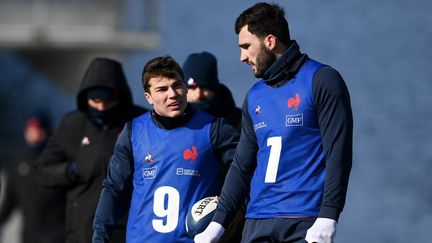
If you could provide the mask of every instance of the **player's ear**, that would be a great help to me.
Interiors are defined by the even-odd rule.
[[[153,105],[153,102],[151,94],[147,92],[144,92],[144,95],[147,101],[150,105]]]
[[[273,50],[275,47],[277,42],[277,38],[273,35],[269,35],[264,38],[264,43],[265,47],[269,50]]]

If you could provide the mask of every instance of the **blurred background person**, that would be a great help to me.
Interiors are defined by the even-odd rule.
[[[241,109],[237,108],[231,92],[227,86],[219,82],[217,63],[217,59],[212,53],[204,51],[200,53],[193,53],[189,55],[183,65],[183,69],[188,90],[187,97],[187,101],[195,107],[199,109],[207,112],[215,116],[225,118],[239,133],[241,126]],[[244,217],[246,206],[246,202],[244,207],[240,210],[234,220],[221,239],[220,242],[241,242],[242,231],[244,224]],[[223,176],[221,183],[223,184],[227,171],[222,171]]]
[[[91,62],[82,80],[77,97],[77,105],[78,109],[65,115],[36,164],[39,182],[47,186],[61,188],[67,192],[66,215],[66,242],[77,242],[82,243],[91,242],[93,220],[101,189],[103,179],[106,175],[108,163],[115,144],[125,122],[142,113],[146,110],[133,105],[131,93],[124,74],[122,66],[119,62],[106,58],[95,58]],[[125,242],[125,228],[128,215],[124,215],[117,224],[114,230],[112,242]]]
[[[188,89],[187,101],[199,109],[207,112],[218,117],[223,117],[240,132],[241,116],[241,110],[237,108],[231,92],[227,86],[219,82],[218,74],[217,61],[216,57],[211,53],[205,51],[200,53],[193,53],[189,55],[183,65],[183,69]]]
[[[53,243],[64,242],[65,238],[65,194],[64,192],[43,187],[37,183],[33,165],[42,151],[45,147],[51,132],[51,125],[50,117],[43,112],[38,112],[27,120],[24,130],[25,147],[14,152],[5,167],[4,171],[6,183],[1,185],[3,192],[3,198],[0,205],[0,231],[10,218],[15,209],[20,210],[23,218],[23,225],[20,238],[22,243]]]

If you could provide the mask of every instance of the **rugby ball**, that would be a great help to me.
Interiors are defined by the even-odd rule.
[[[200,200],[196,202],[188,212],[186,219],[186,230],[189,236],[193,238],[198,234],[204,231],[211,222],[216,210],[218,200],[216,196],[211,197],[207,197]]]

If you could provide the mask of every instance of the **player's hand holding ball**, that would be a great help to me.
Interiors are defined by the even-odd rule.
[[[199,243],[210,242],[217,242],[222,235],[224,231],[223,226],[218,223],[211,221],[216,211],[217,204],[219,200],[217,196],[212,197],[207,197],[202,199],[195,203],[189,211],[186,217],[186,230],[191,238],[194,238],[195,242],[201,242]]]
[[[217,243],[223,234],[225,230],[222,225],[216,222],[212,221],[204,231],[194,237],[194,242],[197,243]]]

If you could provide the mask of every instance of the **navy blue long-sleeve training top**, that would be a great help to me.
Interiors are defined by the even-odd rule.
[[[344,206],[352,160],[352,140],[353,120],[349,94],[345,82],[339,73],[331,67],[324,65],[318,69],[312,79],[312,91],[313,103],[320,130],[322,147],[325,153],[325,175],[322,201],[318,217],[323,217],[337,220]],[[250,190],[251,180],[257,167],[257,154],[259,149],[256,134],[249,110],[249,101],[247,97],[244,102],[242,111],[243,115],[241,136],[233,162],[228,172],[221,195],[221,200],[213,220],[221,224],[225,227],[229,224]],[[264,83],[273,88],[277,88],[294,79],[296,75],[308,59],[307,55],[300,53],[297,43],[293,40],[290,46],[285,52],[269,69],[264,76]]]
[[[98,206],[95,214],[93,242],[108,242],[111,236],[113,226],[119,217],[128,210],[129,206],[132,189],[132,182],[134,170],[134,162],[131,143],[131,122],[128,122],[124,128],[114,148],[114,154],[110,161],[108,174],[103,183],[103,187]],[[224,166],[229,166],[233,158],[239,137],[235,129],[227,121],[222,118],[216,118],[212,123],[210,129],[210,142],[215,155],[221,164],[222,170]],[[174,129],[183,125],[189,121],[195,112],[194,108],[188,106],[184,114],[177,118],[166,118],[159,116],[153,111],[151,111],[151,118],[156,127],[167,130]],[[147,141],[150,143],[158,141]],[[221,175],[225,175],[224,171]]]

